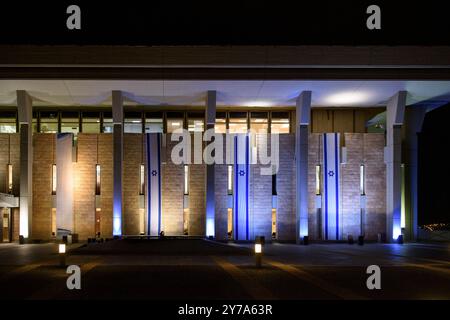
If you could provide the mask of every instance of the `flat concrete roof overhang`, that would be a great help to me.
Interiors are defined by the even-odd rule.
[[[10,46],[2,45],[0,49],[0,79],[60,79],[165,80],[389,80],[450,80],[450,46],[444,46],[218,46],[54,46]]]

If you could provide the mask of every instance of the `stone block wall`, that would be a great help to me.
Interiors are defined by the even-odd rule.
[[[38,134],[33,134],[33,176],[32,180],[33,194],[33,200],[32,227],[31,238],[36,239],[47,239],[51,238],[52,232],[52,209],[53,205],[52,184],[52,164],[56,163],[56,134]]]
[[[296,221],[295,208],[295,134],[283,134],[279,136],[280,163],[279,170],[277,174],[277,215],[276,219],[277,227],[277,239],[282,241],[289,240],[295,240],[295,225]]]
[[[161,229],[165,232],[165,235],[183,235],[183,216],[184,184],[184,170],[183,165],[178,165],[173,163],[171,157],[172,148],[179,142],[175,141],[171,141],[169,134],[165,135],[166,140],[165,157],[166,162],[162,164],[163,177],[162,178],[162,225]]]
[[[146,163],[145,154],[145,136],[142,134],[128,133],[124,134],[123,147],[123,235],[136,235],[140,234],[140,218],[141,214],[140,203],[140,165]]]

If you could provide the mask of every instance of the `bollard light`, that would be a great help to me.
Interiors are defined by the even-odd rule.
[[[256,243],[254,248],[255,254],[255,263],[257,268],[261,268],[262,264],[262,244],[260,243]]]
[[[59,244],[59,250],[58,248],[60,263],[61,268],[66,266],[66,244],[62,243],[63,244]]]

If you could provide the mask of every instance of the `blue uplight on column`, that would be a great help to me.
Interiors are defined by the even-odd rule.
[[[122,235],[121,226],[121,218],[122,214],[121,201],[114,200],[113,209],[113,236],[120,236]]]

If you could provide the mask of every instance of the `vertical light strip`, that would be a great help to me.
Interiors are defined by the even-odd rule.
[[[184,195],[189,195],[189,165],[184,165]]]
[[[8,164],[7,167],[7,175],[8,173],[7,179],[8,193],[11,194],[12,194],[13,190],[13,168],[12,164]]]
[[[366,165],[362,164],[360,166],[360,195],[365,195],[365,166]]]
[[[233,193],[233,167],[232,165],[228,165],[228,188],[227,186],[228,195],[232,195]]]
[[[145,168],[144,164],[141,164],[140,167],[140,186],[139,193],[140,195],[144,195],[145,193]]]
[[[321,193],[321,167],[320,165],[316,165],[315,170],[315,193],[316,195],[320,195]]]
[[[57,168],[56,164],[53,164],[52,167],[52,195],[56,195],[57,185]]]
[[[401,224],[400,222],[401,228],[405,228],[406,227],[406,223],[405,198],[405,165],[403,164],[401,164]]]
[[[101,168],[100,164],[96,164],[96,183],[95,194],[97,195],[101,195]]]

